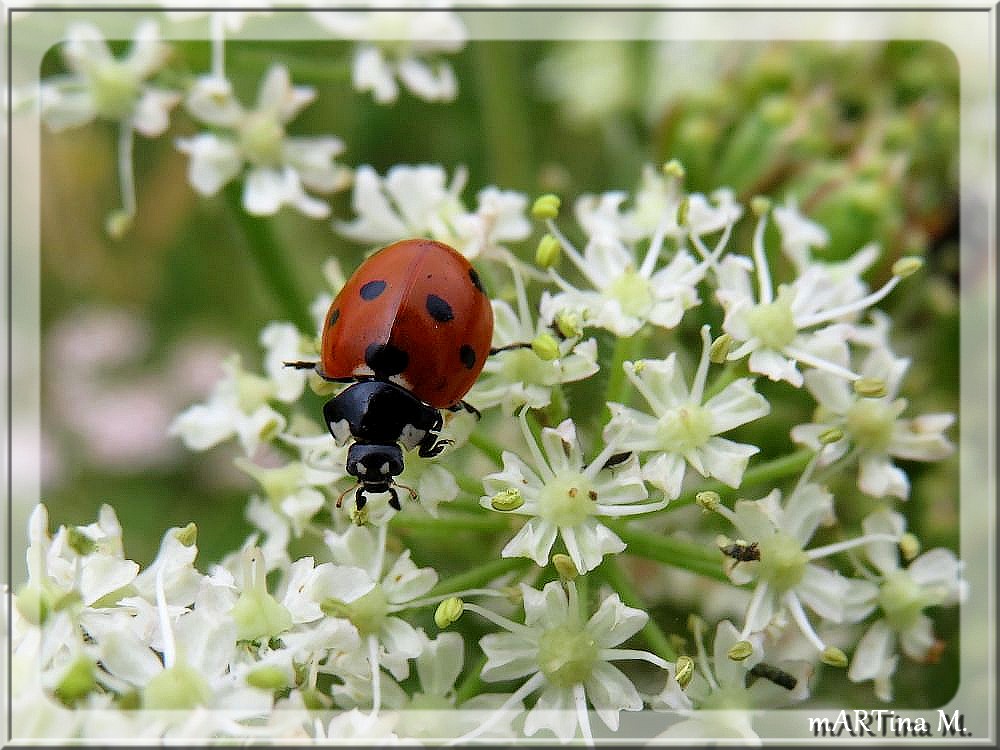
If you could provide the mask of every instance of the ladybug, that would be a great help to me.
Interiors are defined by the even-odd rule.
[[[289,366],[314,369],[325,380],[352,384],[324,405],[324,421],[339,446],[351,441],[345,470],[358,480],[355,493],[356,508],[362,509],[367,501],[366,493],[390,493],[390,506],[401,509],[394,479],[404,470],[402,449],[418,449],[420,457],[436,457],[451,441],[438,437],[443,424],[441,410],[479,412],[463,400],[492,352],[493,312],[478,274],[465,257],[445,243],[425,239],[408,239],[389,245],[363,261],[333,301],[324,319],[320,362],[288,362]]]

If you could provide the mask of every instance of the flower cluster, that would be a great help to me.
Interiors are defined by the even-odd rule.
[[[145,568],[127,558],[116,511],[104,505],[95,524],[50,528],[46,507],[39,504],[29,520],[28,577],[13,597],[14,736],[275,739],[458,742],[540,736],[594,744],[601,732],[619,733],[623,713],[651,709],[663,718],[661,738],[756,738],[752,712],[809,700],[818,678],[873,684],[876,697],[890,701],[899,656],[930,663],[946,645],[934,636],[933,608],[958,604],[967,593],[960,560],[945,547],[924,551],[893,504],[910,497],[912,464],[948,458],[953,414],[922,414],[906,400],[909,358],[896,355],[892,319],[879,306],[922,267],[918,257],[893,257],[875,286],[880,249],[871,243],[834,262],[820,252],[832,235],[789,198],[780,206],[761,196],[744,205],[734,188],[690,191],[680,162],[644,167],[634,188],[579,195],[568,212],[554,193],[536,198],[489,183],[466,198],[467,169],[430,163],[342,166],[348,146],[337,137],[287,133],[319,89],[293,84],[289,66],[276,62],[263,72],[254,105],[240,101],[225,73],[223,36],[240,32],[213,11],[212,69],[173,91],[157,85],[170,51],[151,24],[142,26],[129,53],[117,60],[93,27],[74,27],[63,50],[69,72],[43,87],[43,117],[54,130],[102,118],[120,125],[123,209],[109,228],[120,236],[136,212],[131,170],[132,134],[161,135],[181,100],[200,132],[176,138],[195,191],[208,197],[226,190],[233,210],[267,218],[288,205],[365,249],[414,236],[446,242],[477,265],[476,284],[490,295],[495,323],[491,355],[466,399],[473,409],[441,410],[440,456],[408,451],[396,483],[410,495],[400,510],[389,492],[370,492],[368,503],[343,502],[358,482],[347,470],[348,449],[314,407],[341,387],[308,368],[317,358],[330,302],[345,284],[340,259],[330,259],[311,304],[260,330],[260,368],[233,353],[209,394],[174,417],[167,432],[195,452],[231,443],[236,467],[255,483],[243,511],[254,532],[216,564],[199,561],[197,524],[167,530],[155,559]],[[351,63],[354,87],[388,105],[404,88],[431,102],[455,98],[455,74],[440,55],[461,49],[466,31],[451,12],[315,12],[307,15],[336,37],[357,40]],[[724,590],[723,615],[692,607],[686,636],[656,608],[654,580],[662,564]],[[349,214],[317,197],[350,188]],[[776,457],[763,432],[799,448]]]

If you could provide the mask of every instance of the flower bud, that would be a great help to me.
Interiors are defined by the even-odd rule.
[[[573,560],[567,555],[559,553],[552,556],[552,562],[560,577],[565,581],[570,581],[574,580],[578,577],[579,572]]]
[[[908,256],[899,259],[893,264],[892,271],[894,275],[900,278],[905,278],[915,273],[922,268],[924,262],[921,258],[913,256]]]
[[[194,668],[186,664],[179,662],[153,676],[142,690],[142,705],[145,710],[190,710],[200,705],[205,705],[211,700],[212,692],[205,678]]]
[[[680,161],[676,159],[671,159],[663,165],[662,170],[664,175],[678,179],[683,179],[686,173],[684,168]]]
[[[190,522],[184,527],[179,529],[175,532],[175,536],[180,543],[186,547],[190,547],[195,546],[197,539],[197,527],[194,522]]]
[[[732,660],[737,661],[743,661],[752,655],[754,650],[751,642],[746,640],[741,640],[731,646],[727,652],[728,657]]]
[[[557,238],[550,234],[545,234],[541,239],[536,250],[535,259],[535,263],[540,267],[544,269],[552,268],[558,264],[560,260],[562,247]]]
[[[436,625],[441,629],[445,629],[459,619],[463,613],[464,609],[464,602],[459,598],[453,596],[442,601],[436,609],[434,617]]]
[[[369,520],[369,513],[367,504],[361,508],[356,507],[356,505],[351,508],[349,515],[351,522],[355,525],[360,527],[368,524]]]
[[[105,221],[105,231],[112,239],[117,240],[121,239],[128,231],[131,227],[134,217],[125,210],[119,209],[109,213]]]
[[[288,680],[285,671],[278,667],[273,665],[263,665],[252,670],[246,676],[246,683],[250,686],[265,690],[269,690],[273,691],[282,689],[288,686]]]
[[[839,668],[844,668],[848,666],[848,659],[842,650],[834,646],[828,646],[823,651],[820,658],[823,663],[829,666]]]
[[[539,358],[545,361],[551,361],[559,358],[561,354],[558,341],[551,334],[543,333],[535,337],[531,343],[531,349]]]
[[[568,339],[578,337],[582,334],[582,321],[580,317],[577,313],[567,310],[563,310],[556,315],[553,321],[556,329],[561,336]]]
[[[886,384],[883,380],[876,378],[861,378],[853,382],[853,390],[857,395],[868,398],[880,398],[885,396],[887,392]]]
[[[770,199],[765,196],[755,196],[751,202],[751,208],[755,216],[761,217],[770,210],[772,205]]]
[[[517,509],[524,505],[524,499],[520,491],[516,488],[507,488],[495,494],[490,500],[490,504],[493,509],[499,511],[512,511]]]
[[[819,434],[818,439],[822,445],[828,445],[840,441],[844,436],[844,431],[835,427],[826,430]]]
[[[723,333],[713,341],[710,347],[709,356],[710,361],[715,364],[721,364],[725,362],[732,348],[733,338],[729,333]]]
[[[84,556],[92,554],[96,551],[96,542],[79,529],[75,527],[69,527],[67,530],[67,542],[69,547],[79,555]]]
[[[56,686],[54,691],[57,697],[66,705],[72,705],[78,700],[84,697],[96,687],[95,664],[87,657],[80,655],[75,659]]]
[[[686,226],[688,220],[689,208],[690,203],[689,199],[686,195],[678,205],[676,218],[676,222],[679,227],[683,227]]]
[[[694,662],[692,658],[688,656],[680,656],[675,663],[675,680],[682,689],[687,687],[691,680],[694,674]]]
[[[559,212],[561,202],[558,196],[550,193],[541,196],[535,200],[531,211],[533,216],[537,219],[553,219],[557,217]]]
[[[921,544],[919,540],[914,534],[907,532],[902,535],[899,542],[899,547],[904,561],[909,562],[916,558],[920,554],[921,548]]]
[[[715,511],[721,503],[721,498],[718,492],[712,491],[703,491],[696,494],[695,499],[696,503],[705,511]]]

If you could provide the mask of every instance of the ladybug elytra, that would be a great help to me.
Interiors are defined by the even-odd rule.
[[[390,506],[400,509],[394,478],[403,471],[403,450],[417,449],[421,457],[436,457],[450,442],[438,436],[443,423],[440,409],[478,411],[462,400],[477,378],[491,352],[493,317],[491,305],[477,274],[466,258],[448,245],[427,239],[410,239],[390,244],[363,261],[332,302],[323,323],[320,362],[290,362],[288,366],[313,368],[326,380],[352,383],[324,405],[324,421],[339,446],[351,441],[346,466],[347,472],[358,479],[355,496],[358,510],[365,506],[367,493],[390,493]]]

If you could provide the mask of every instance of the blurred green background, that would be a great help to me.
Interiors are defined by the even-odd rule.
[[[344,165],[372,164],[380,174],[393,164],[435,163],[469,168],[464,203],[474,208],[476,191],[490,184],[527,193],[558,192],[568,207],[579,194],[636,188],[642,166],[680,158],[692,192],[730,185],[744,204],[760,193],[781,202],[789,196],[830,232],[831,242],[818,256],[843,259],[873,240],[884,252],[867,278],[873,288],[886,280],[893,261],[905,254],[923,254],[928,264],[919,282],[881,305],[893,314],[895,351],[914,360],[903,386],[910,414],[958,410],[958,70],[952,53],[936,43],[546,42],[471,42],[451,60],[459,83],[459,97],[451,104],[429,104],[404,93],[391,108],[351,89],[347,42],[231,42],[227,46],[227,71],[242,102],[253,102],[262,73],[275,61],[288,65],[294,83],[316,86],[318,97],[288,128],[293,135],[335,134],[347,143]],[[119,205],[115,160],[116,130],[105,122],[42,137],[43,498],[53,523],[90,523],[100,503],[112,503],[124,523],[126,554],[144,565],[153,557],[165,528],[197,522],[201,566],[236,548],[250,531],[242,510],[253,483],[233,467],[233,445],[194,455],[164,433],[174,413],[206,396],[227,353],[240,351],[249,370],[260,366],[259,330],[270,320],[287,319],[286,307],[258,271],[246,226],[223,196],[205,200],[186,183],[187,159],[174,148],[173,138],[198,132],[198,125],[179,107],[166,137],[136,140],[138,211],[135,225],[120,241],[104,234],[104,217]],[[329,225],[286,210],[266,222],[305,301],[324,291],[320,267],[333,255],[349,273],[367,249],[336,235]],[[937,464],[903,464],[915,487],[903,511],[925,545],[957,547],[957,457]],[[947,642],[940,664],[920,667],[903,659],[895,679],[898,706],[941,705],[958,683],[957,609],[937,614],[936,630]],[[773,406],[772,417],[742,434],[771,458],[790,449],[788,434],[776,434],[768,425],[809,421],[811,400],[780,385],[761,383]],[[180,42],[159,83],[177,86],[209,67],[208,42]],[[846,695],[870,704],[870,689],[830,674],[819,695],[841,705]],[[772,225],[766,238],[778,281],[792,275]],[[351,218],[348,190],[331,198],[334,218]],[[752,221],[743,221],[730,246],[748,252]],[[838,510],[856,508],[855,525],[873,504],[860,496],[858,502],[838,502]],[[44,60],[43,77],[63,70],[57,49]],[[675,335],[696,342],[695,314]],[[839,497],[857,494],[851,478],[834,488]],[[531,259],[536,236],[512,249]],[[560,224],[576,239],[569,211]],[[665,622],[685,613],[658,610]]]

